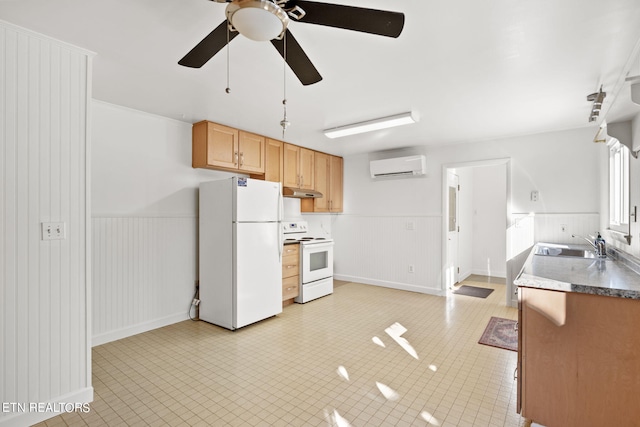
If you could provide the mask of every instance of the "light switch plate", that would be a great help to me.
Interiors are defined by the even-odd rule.
[[[62,240],[66,238],[66,227],[64,222],[41,222],[42,240]]]

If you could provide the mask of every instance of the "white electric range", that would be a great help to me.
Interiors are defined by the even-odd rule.
[[[300,289],[299,296],[293,300],[297,303],[304,303],[321,297],[333,293],[333,249],[334,243],[331,238],[317,237],[309,234],[307,222],[298,220],[292,221],[283,221],[284,244],[293,243],[300,243]]]

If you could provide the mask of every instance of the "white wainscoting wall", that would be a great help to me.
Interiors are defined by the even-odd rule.
[[[426,216],[378,216],[347,214],[335,216],[332,227],[332,234],[336,243],[334,261],[335,277],[340,280],[345,280],[429,294],[442,295],[441,284],[441,245],[442,219],[440,215]],[[414,265],[414,273],[409,272],[409,265]]]
[[[562,213],[547,213],[543,214],[536,214],[534,218],[535,227],[534,234],[536,242],[561,243],[566,243],[587,244],[584,239],[571,237],[572,235],[588,237],[590,235],[595,236],[599,229],[599,213],[572,213],[568,214]],[[565,231],[562,230],[564,226]]]
[[[89,215],[87,186],[89,145],[87,140],[88,102],[90,95],[91,53],[0,21],[0,152],[0,316],[0,402],[26,405],[26,410],[0,412],[0,426],[21,426],[34,424],[58,414],[29,411],[30,403],[89,402],[93,400],[89,327],[90,307],[89,261],[86,255],[90,241],[87,229]],[[42,241],[41,222],[63,222],[65,227],[66,239]]]
[[[97,345],[187,319],[196,276],[196,241],[197,217],[134,217],[98,218],[94,217],[92,221],[93,247],[93,301],[95,309],[93,319],[93,344]]]
[[[197,277],[197,212],[198,185],[202,181],[229,178],[231,173],[191,168],[191,124],[95,100],[92,104],[94,120],[93,133],[93,194],[92,203],[93,257],[93,344],[97,345],[188,319],[188,315]]]

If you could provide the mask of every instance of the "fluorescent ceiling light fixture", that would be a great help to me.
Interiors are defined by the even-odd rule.
[[[325,135],[330,138],[335,138],[383,129],[403,125],[415,123],[419,120],[413,112],[404,113],[363,122],[347,125],[324,130]]]

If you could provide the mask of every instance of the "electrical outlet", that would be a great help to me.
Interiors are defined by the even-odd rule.
[[[66,228],[64,222],[42,222],[41,225],[42,234],[41,239],[44,240],[64,240],[66,237]]]
[[[200,300],[196,298],[195,297],[192,301],[192,306],[198,306],[200,304]]]
[[[408,221],[406,224],[406,230],[408,230],[413,231],[415,228],[415,222],[413,221]]]
[[[531,201],[535,201],[534,202],[538,201],[539,196],[539,192],[534,190],[534,191],[531,192]]]
[[[414,273],[414,265],[408,265],[408,272],[410,273]]]

